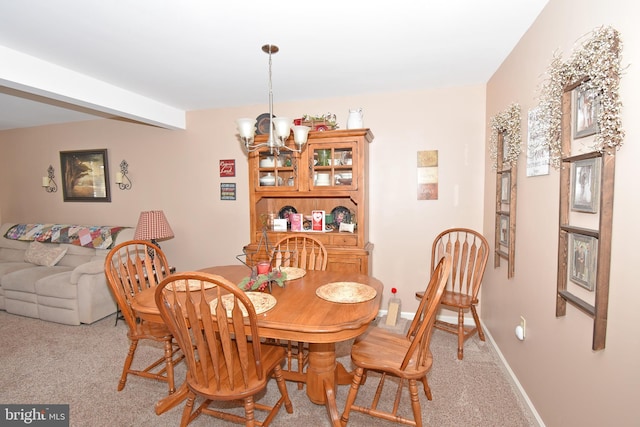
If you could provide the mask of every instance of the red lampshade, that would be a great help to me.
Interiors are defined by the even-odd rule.
[[[134,236],[134,240],[149,240],[153,241],[160,240],[166,240],[174,237],[174,234],[163,212],[164,211],[144,211],[141,212]]]

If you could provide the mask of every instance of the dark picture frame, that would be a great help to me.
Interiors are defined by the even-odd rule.
[[[597,264],[598,241],[595,237],[573,233],[570,233],[569,246],[569,257],[570,261],[569,266],[570,276],[570,280],[580,286],[590,291],[594,291],[596,282]]]
[[[589,158],[591,159],[580,160],[573,162],[571,168],[571,184],[570,207],[572,211],[590,213],[597,213],[598,211],[600,188],[600,158]]]
[[[236,200],[236,193],[237,195],[236,187],[236,183],[220,183],[220,200]]]
[[[582,86],[579,86],[574,89],[574,99],[573,106],[574,112],[573,116],[574,120],[574,138],[580,138],[592,135],[598,132],[598,126],[597,122],[600,106],[600,101],[597,90],[593,88],[586,89]]]
[[[65,151],[60,152],[61,171],[63,194],[63,201],[68,202],[111,202],[110,195],[107,149],[95,149],[93,150]]]

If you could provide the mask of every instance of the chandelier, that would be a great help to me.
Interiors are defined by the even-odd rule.
[[[302,152],[311,128],[307,126],[292,126],[292,120],[284,117],[273,117],[273,110],[272,71],[272,55],[279,51],[278,47],[271,44],[263,45],[261,50],[269,55],[269,78],[268,82],[269,96],[269,130],[267,142],[255,144],[254,139],[256,127],[256,119],[242,118],[236,120],[237,126],[241,140],[247,152],[253,152],[264,148],[268,148],[271,154],[279,155],[281,150],[286,150],[296,152]],[[293,148],[285,144],[290,135],[292,129],[293,131],[295,144],[297,148]]]

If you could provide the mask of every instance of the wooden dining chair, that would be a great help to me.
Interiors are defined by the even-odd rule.
[[[221,276],[198,272],[191,272],[172,275],[164,280],[155,291],[155,300],[161,315],[183,350],[187,366],[186,383],[188,390],[187,399],[183,412],[180,426],[185,427],[202,413],[222,419],[251,426],[268,426],[276,415],[283,403],[288,413],[293,413],[293,409],[282,374],[281,365],[285,357],[284,347],[262,344],[258,331],[255,307],[245,292]],[[274,375],[281,397],[272,407],[254,401],[255,397],[266,389],[268,381]],[[222,411],[220,407],[211,407],[212,402],[243,401],[244,416]],[[255,409],[268,412],[262,423],[254,419]],[[194,405],[197,398],[204,399],[198,406]]]
[[[436,320],[435,327],[458,336],[458,346],[457,357],[462,361],[464,342],[477,332],[481,341],[485,341],[485,336],[476,309],[480,289],[489,254],[489,244],[483,235],[473,230],[465,228],[452,228],[442,232],[433,240],[431,258],[431,271],[445,253],[452,255],[452,268],[451,277],[444,294],[441,304],[445,309],[454,310],[457,314],[457,323],[453,323],[442,320]],[[473,315],[475,326],[465,326],[464,322],[465,312],[469,311]],[[416,297],[421,298],[423,292],[417,292]]]
[[[174,365],[182,360],[184,356],[181,352],[170,331],[164,324],[149,322],[140,318],[132,308],[131,303],[134,297],[143,290],[157,286],[163,279],[169,275],[170,269],[166,256],[157,245],[144,240],[132,240],[121,243],[110,250],[105,259],[105,272],[108,285],[116,301],[121,313],[128,327],[128,336],[130,344],[117,390],[124,389],[128,374],[167,382],[170,395],[175,391],[174,374]],[[164,355],[143,369],[134,369],[132,366],[137,347],[140,340],[151,340],[164,344]]]
[[[270,256],[271,262],[273,268],[284,267],[296,267],[308,270],[326,270],[328,260],[327,255],[327,251],[323,243],[315,237],[303,235],[297,236],[288,236],[282,238],[273,245]]]
[[[422,382],[424,391],[430,401],[432,396],[427,379],[427,374],[431,369],[433,361],[430,344],[435,318],[451,268],[451,256],[444,255],[435,269],[406,335],[398,334],[379,327],[371,327],[353,343],[351,354],[351,359],[356,368],[343,413],[340,419],[342,426],[346,426],[351,410],[356,411],[389,421],[421,427],[422,423],[421,407],[418,394],[418,381]],[[379,372],[381,377],[371,404],[367,407],[354,404],[363,379],[369,371]],[[387,375],[397,377],[399,381],[393,406],[390,410],[384,410],[378,407]],[[408,383],[413,420],[398,414],[402,388],[407,381]]]
[[[280,267],[295,267],[307,270],[326,270],[328,260],[326,248],[322,242],[315,237],[302,235],[298,236],[290,236],[284,237],[275,243],[271,250],[270,256],[271,268],[276,269]],[[289,341],[277,343],[284,345],[287,349],[287,362],[284,368],[285,372],[294,372],[293,361],[296,360],[296,371],[298,375],[294,377],[289,376],[288,379],[293,380],[298,382],[298,389],[302,389],[304,385],[304,369],[308,361],[308,344],[303,342]]]

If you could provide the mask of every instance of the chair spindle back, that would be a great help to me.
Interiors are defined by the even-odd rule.
[[[489,254],[489,247],[485,237],[473,230],[464,228],[452,228],[440,233],[435,239],[432,246],[431,267],[432,271],[444,254],[450,254],[452,259],[451,277],[447,287],[450,291],[472,296],[472,300],[476,300],[479,291]]]

